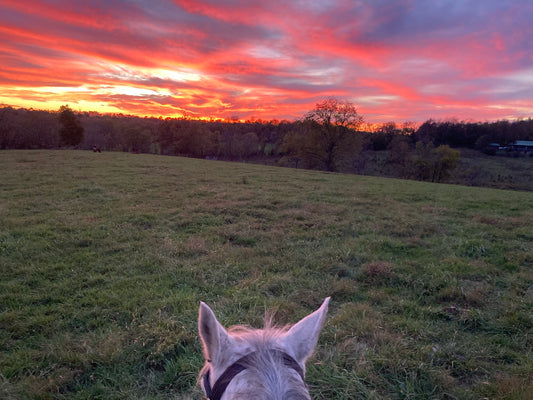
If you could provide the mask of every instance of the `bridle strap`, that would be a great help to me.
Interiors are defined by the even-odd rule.
[[[220,400],[227,387],[231,381],[235,376],[247,368],[238,362],[242,362],[245,357],[243,357],[226,369],[223,374],[219,377],[211,388],[210,381],[210,372],[208,371],[204,376],[204,387],[207,397],[211,400]]]
[[[242,357],[226,369],[222,375],[217,380],[211,388],[210,381],[210,371],[208,370],[203,377],[203,386],[206,394],[209,400],[220,400],[231,380],[238,374],[247,368],[246,365],[249,364],[249,359],[253,358],[257,352],[254,352]],[[293,357],[282,351],[274,349],[268,352],[274,357],[277,357],[283,361],[284,365],[293,369],[299,374],[304,382],[304,372],[302,368]]]

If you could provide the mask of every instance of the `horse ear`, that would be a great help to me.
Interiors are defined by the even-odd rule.
[[[284,346],[289,350],[291,350],[296,359],[300,364],[304,365],[306,360],[312,353],[315,347],[327,313],[330,297],[327,297],[324,301],[320,308],[311,314],[301,320],[290,328],[283,340]]]
[[[228,347],[230,338],[226,330],[218,321],[212,310],[205,303],[200,302],[198,323],[199,333],[202,343],[204,357],[206,361],[215,363],[219,360],[222,350]]]

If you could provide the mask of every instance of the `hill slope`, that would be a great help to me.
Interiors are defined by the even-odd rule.
[[[307,368],[311,393],[318,399],[375,398],[490,398],[529,399],[533,393],[532,315],[533,295],[533,194],[249,165],[147,155],[59,151],[0,151],[0,354],[0,398],[169,398],[182,397],[202,398],[194,384],[202,362],[196,329],[198,301],[210,303],[224,324],[247,323],[260,327],[265,308],[277,309],[276,321],[291,324],[320,304],[324,297],[332,295],[331,309],[314,359]]]

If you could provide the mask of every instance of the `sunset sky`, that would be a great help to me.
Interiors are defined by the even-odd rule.
[[[76,110],[170,117],[180,116],[226,118],[299,119],[319,101],[330,96],[354,102],[367,122],[406,121],[452,118],[477,121],[533,117],[533,0],[207,0],[0,0],[0,104],[56,110],[64,103]]]

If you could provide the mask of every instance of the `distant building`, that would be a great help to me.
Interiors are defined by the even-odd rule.
[[[515,151],[525,152],[527,153],[529,152],[533,152],[533,141],[518,140],[514,142],[510,144],[509,144],[508,148]]]
[[[501,145],[498,143],[489,143],[485,150],[486,153],[491,155],[498,154],[506,154],[510,155],[512,154],[516,155],[523,154],[533,154],[533,141],[519,140],[515,141],[506,145]]]

